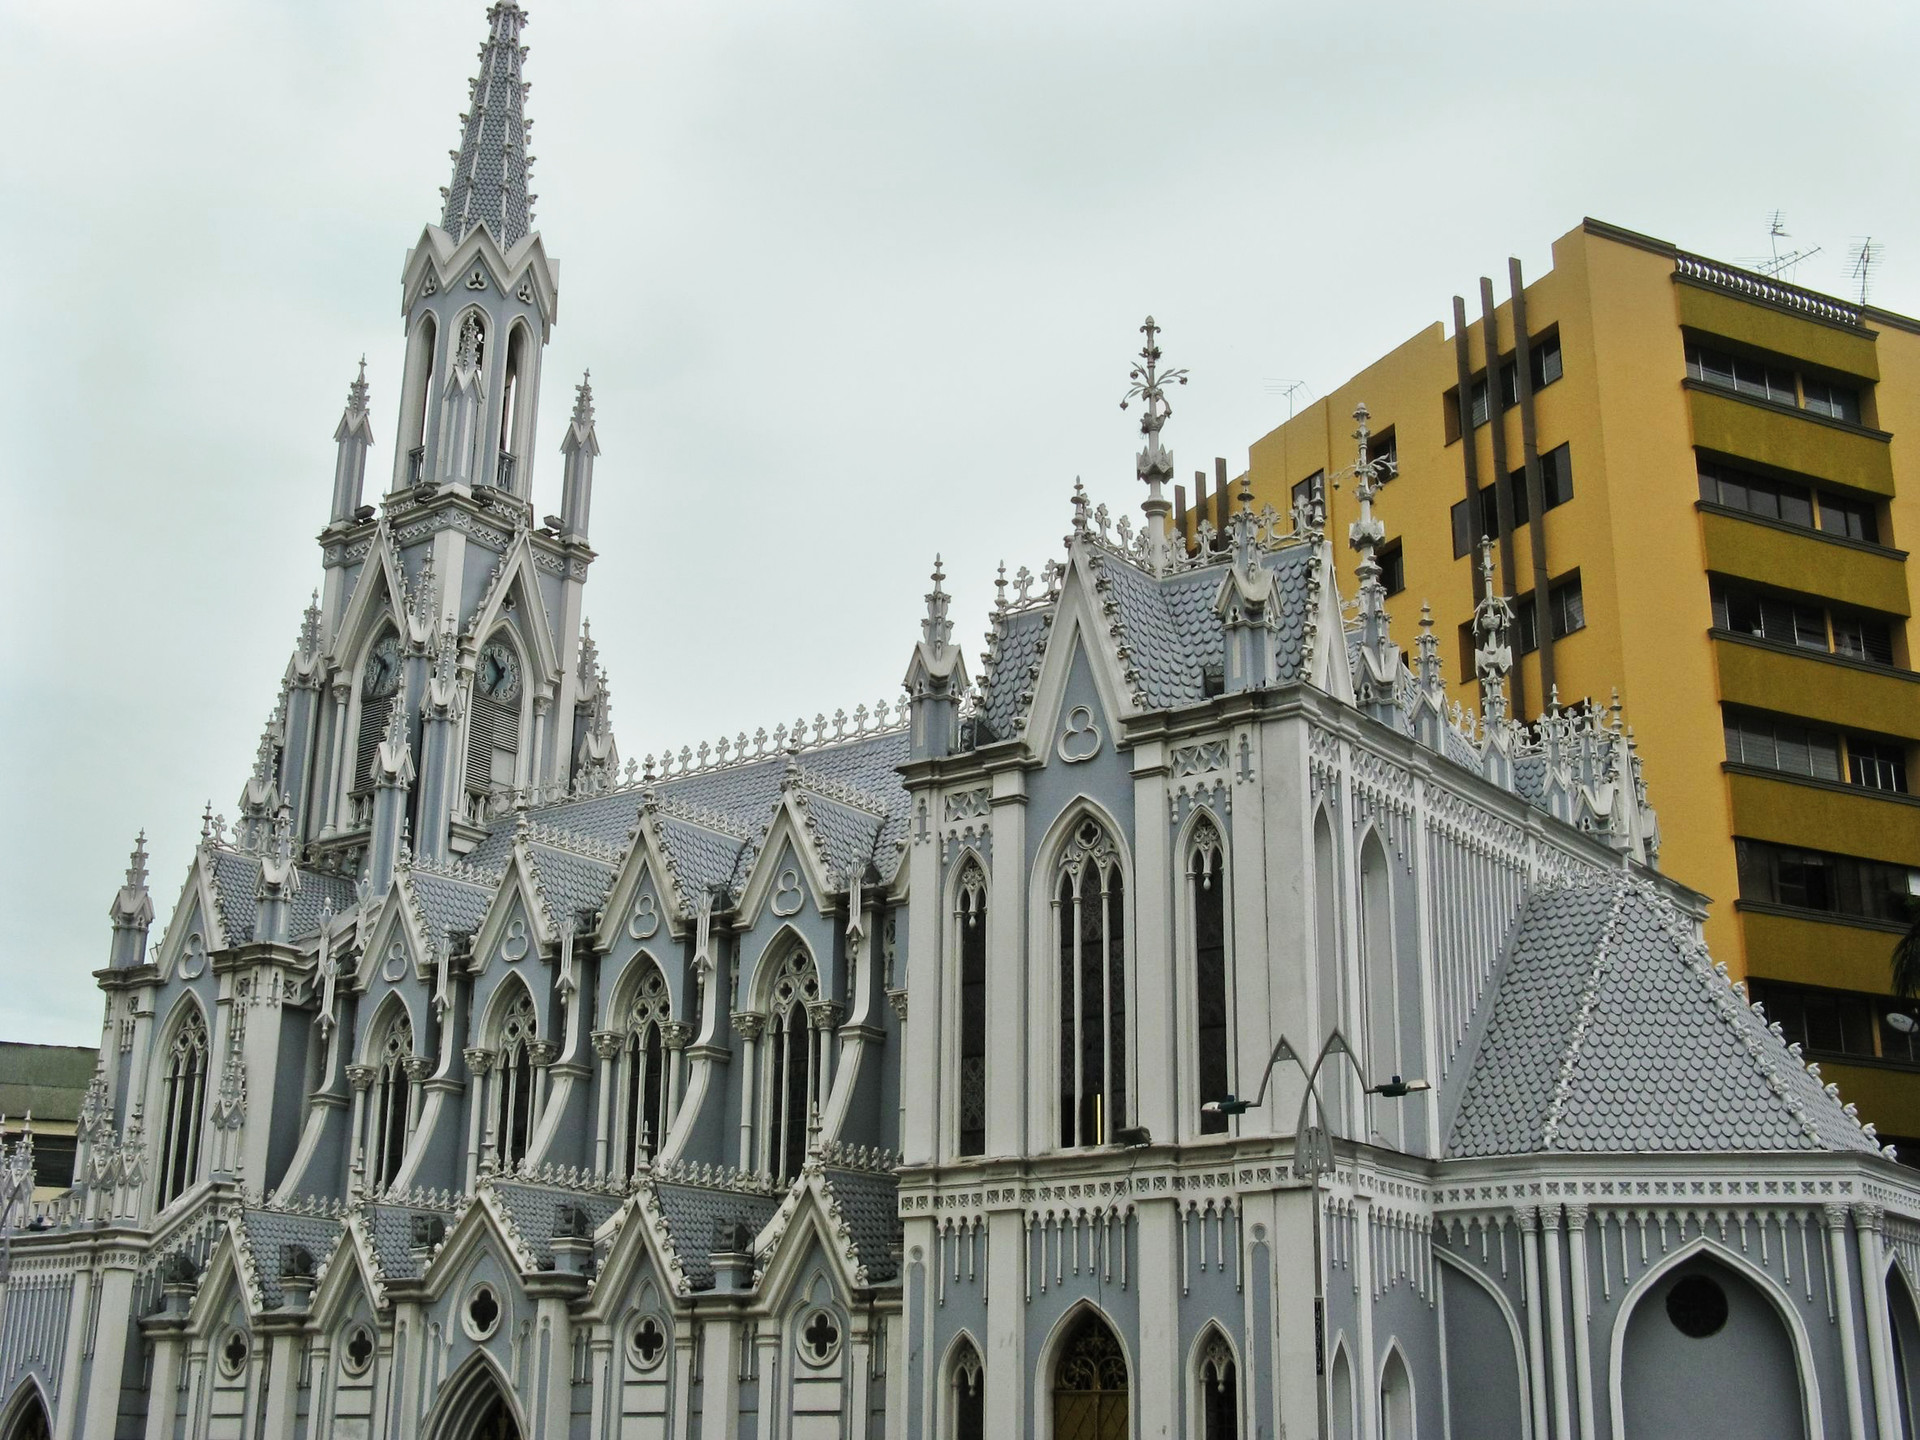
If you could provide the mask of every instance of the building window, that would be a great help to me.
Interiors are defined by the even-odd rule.
[[[1821,653],[1829,653],[1884,666],[1893,665],[1892,629],[1886,622],[1859,614],[1827,609],[1817,600],[1765,593],[1715,579],[1710,587],[1715,628]]]
[[[1530,339],[1531,390],[1536,393],[1562,378],[1564,371],[1562,351],[1557,327]],[[1486,373],[1482,371],[1469,381],[1470,424],[1476,429],[1490,419]],[[1508,352],[1499,362],[1502,411],[1518,405],[1517,359],[1514,352]],[[1451,444],[1460,438],[1458,386],[1453,386],[1444,395],[1444,431],[1446,443]]]
[[[1395,427],[1389,425],[1372,434],[1369,443],[1369,459],[1386,462],[1386,467],[1381,473],[1380,484],[1386,484],[1398,475],[1397,439]]]
[[[1126,990],[1124,882],[1116,846],[1098,823],[1088,819],[1079,826],[1060,860],[1055,891],[1055,924],[1059,970],[1060,1056],[1059,1060],[1061,1144],[1067,1147],[1105,1144],[1126,1121]]]
[[[165,1108],[158,1203],[160,1209],[185,1192],[197,1176],[202,1121],[207,1077],[208,1040],[204,1018],[194,1008],[179,1028],[170,1050],[165,1085]]]
[[[1479,489],[1476,506],[1470,507],[1466,500],[1456,501],[1449,512],[1455,559],[1473,553],[1481,536],[1501,535],[1496,488],[1490,484]],[[1572,500],[1574,491],[1569,445],[1564,443],[1538,456],[1544,509],[1551,510]],[[1523,467],[1510,473],[1506,481],[1515,529],[1528,522],[1531,514]]]
[[[1392,596],[1402,593],[1406,588],[1405,562],[1402,542],[1396,539],[1385,546],[1378,553],[1378,561],[1381,571],[1381,582],[1387,595]]]
[[[1310,505],[1323,498],[1324,480],[1324,471],[1316,470],[1313,474],[1294,484],[1290,489],[1289,505],[1292,513],[1298,513],[1303,504]]]
[[[1910,900],[1920,895],[1920,872],[1906,866],[1740,838],[1736,848],[1740,899],[1861,919],[1903,923],[1910,918]]]
[[[1200,1440],[1238,1440],[1238,1403],[1237,1371],[1231,1350],[1223,1336],[1214,1330],[1201,1351],[1198,1377],[1201,1415]]]
[[[397,1179],[408,1137],[412,1082],[406,1071],[413,1052],[413,1034],[408,1016],[402,1012],[391,1019],[382,1038],[374,1094],[372,1161],[376,1188],[385,1189]]]
[[[523,992],[508,1009],[500,1025],[498,1052],[498,1075],[495,1083],[493,1125],[494,1138],[500,1169],[512,1170],[526,1158],[532,1123],[533,1082],[533,1047],[537,1042],[536,1017],[531,997]]]
[[[669,990],[664,976],[650,956],[642,954],[633,963],[646,967],[625,1019],[626,1036],[622,1044],[619,1098],[620,1142],[618,1151],[624,1175],[632,1175],[659,1149],[666,1123],[667,1066],[663,1028],[671,1019]]]
[[[1878,544],[1877,504],[1853,499],[1828,490],[1816,490],[1809,484],[1757,474],[1704,457],[1697,463],[1702,502],[1808,529],[1817,528],[1821,531],[1872,544]]]
[[[952,1429],[953,1440],[985,1440],[983,1366],[977,1350],[970,1340],[963,1337],[957,1344],[951,1367],[954,1423]]]
[[[465,778],[468,817],[476,821],[486,818],[516,786],[523,685],[520,656],[501,634],[482,648],[475,665],[472,705],[469,710]]]
[[[958,938],[960,1000],[959,1067],[959,1153],[964,1156],[984,1155],[986,1147],[987,1085],[987,1011],[986,1007],[987,891],[985,877],[978,864],[970,858],[959,882],[955,920]]]
[[[1865,788],[1903,794],[1908,793],[1905,748],[1895,744],[1850,738],[1848,742],[1848,776],[1850,783]]]
[[[1809,778],[1838,781],[1841,774],[1841,747],[1839,734],[1793,722],[1748,713],[1728,711],[1723,719],[1728,761]]]
[[[821,998],[817,970],[810,952],[796,943],[789,949],[774,978],[771,989],[767,1035],[767,1137],[763,1168],[782,1184],[797,1178],[805,1160],[808,1128],[815,1099],[824,1087],[819,1036],[811,1011]]]
[[[1920,1065],[1920,1033],[1907,1034],[1887,1023],[1887,1016],[1897,1012],[1912,1015],[1912,1003],[1838,990],[1754,981],[1748,986],[1752,999],[1762,1005],[1768,1020],[1779,1024],[1788,1042],[1799,1044],[1808,1055],[1841,1059],[1868,1059],[1903,1065]]]
[[[1188,851],[1187,878],[1193,921],[1196,1012],[1195,1047],[1200,1103],[1223,1099],[1231,1092],[1229,1004],[1226,958],[1225,878],[1222,865],[1223,849],[1218,830],[1205,818],[1196,825]],[[1223,1114],[1202,1114],[1201,1133],[1220,1134],[1228,1132],[1228,1117]]]
[[[1791,363],[1776,359],[1757,359],[1689,341],[1685,349],[1687,373],[1692,380],[1743,395],[1856,424],[1860,423],[1860,394],[1857,388],[1797,373]]]
[[[1553,583],[1549,588],[1548,607],[1553,636],[1557,640],[1585,627],[1583,590],[1580,575],[1576,573]],[[1537,621],[1532,592],[1526,592],[1514,600],[1516,644],[1519,654],[1531,653],[1538,648]]]
[[[1880,544],[1876,502],[1851,499],[1823,489],[1819,494],[1820,528],[1824,531],[1869,544]]]

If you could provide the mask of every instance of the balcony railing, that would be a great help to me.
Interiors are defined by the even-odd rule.
[[[1823,320],[1859,328],[1863,323],[1860,309],[1842,301],[1762,275],[1682,252],[1676,257],[1676,273],[1715,288],[1805,314]]]
[[[510,491],[514,489],[515,472],[518,458],[511,453],[503,450],[499,452],[496,483],[499,489]]]

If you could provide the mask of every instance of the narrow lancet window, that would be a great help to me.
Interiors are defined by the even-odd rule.
[[[403,1014],[395,1017],[386,1027],[379,1053],[372,1122],[373,1134],[370,1150],[373,1178],[378,1189],[391,1187],[398,1175],[408,1140],[412,1083],[406,1068],[412,1057],[413,1035],[409,1019]]]
[[[666,1119],[664,1027],[670,1019],[668,988],[664,977],[649,957],[641,956],[634,962],[647,968],[628,1012],[626,1037],[623,1048],[620,1098],[622,1175],[631,1176],[639,1167],[650,1162],[663,1137]]]
[[[170,1049],[165,1084],[165,1113],[158,1207],[163,1208],[192,1185],[197,1176],[207,1074],[208,1042],[205,1021],[196,1010],[181,1024]]]
[[[986,882],[978,864],[970,859],[958,885],[956,919],[959,961],[959,1153],[964,1156],[984,1155],[986,1148],[987,1085],[986,948]]]
[[[534,1094],[532,1049],[537,1042],[536,1019],[531,998],[523,995],[508,1010],[501,1025],[494,1109],[492,1123],[499,1166],[504,1171],[518,1166],[526,1159],[531,1132]]]
[[[1195,999],[1195,1050],[1200,1103],[1222,1099],[1230,1093],[1229,1038],[1229,1004],[1226,965],[1225,877],[1222,873],[1223,850],[1218,830],[1204,818],[1195,828],[1188,858],[1188,880],[1193,928]],[[1227,1115],[1202,1113],[1202,1134],[1223,1134],[1229,1129]]]
[[[1055,917],[1059,966],[1061,1144],[1068,1147],[1106,1144],[1125,1123],[1127,1055],[1124,884],[1117,850],[1101,826],[1089,819],[1079,827],[1061,859],[1055,890]]]
[[[766,1170],[781,1184],[796,1179],[805,1160],[811,1114],[825,1081],[821,1074],[821,1049],[811,1013],[820,996],[817,972],[811,955],[797,943],[788,952],[773,981],[767,1032],[768,1058]]]

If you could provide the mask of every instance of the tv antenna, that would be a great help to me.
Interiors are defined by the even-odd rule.
[[[1862,237],[1851,253],[1850,278],[1857,282],[1859,295],[1859,305],[1867,305],[1873,269],[1881,259],[1883,248],[1868,237]]]
[[[1799,263],[1819,253],[1821,246],[1782,251],[1781,242],[1790,238],[1784,219],[1784,211],[1776,210],[1771,213],[1769,223],[1770,257],[1756,265],[1758,272],[1773,278],[1791,280],[1793,272]]]
[[[1276,378],[1268,378],[1265,382],[1265,389],[1270,394],[1281,394],[1287,399],[1290,420],[1295,412],[1295,395],[1302,390],[1307,391],[1308,397],[1312,398],[1311,389],[1304,380],[1292,380]]]

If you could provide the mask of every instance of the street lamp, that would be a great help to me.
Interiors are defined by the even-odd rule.
[[[1329,1035],[1311,1067],[1306,1066],[1283,1034],[1276,1043],[1262,1076],[1257,1094],[1250,1102],[1231,1094],[1201,1106],[1203,1114],[1241,1115],[1263,1103],[1274,1069],[1283,1059],[1290,1060],[1303,1072],[1305,1086],[1294,1134],[1293,1170],[1310,1186],[1313,1252],[1317,1435],[1327,1435],[1326,1392],[1324,1376],[1324,1288],[1318,1188],[1320,1178],[1334,1170],[1336,1164],[1330,1135],[1323,1126],[1309,1125],[1309,1105],[1318,1100],[1317,1073],[1332,1054],[1344,1055],[1352,1066],[1364,1092],[1395,1100],[1432,1088],[1426,1079],[1407,1080],[1398,1074],[1378,1085],[1369,1085],[1363,1067],[1337,1027]],[[1322,1115],[1325,1111],[1324,1101],[1319,1101]]]

